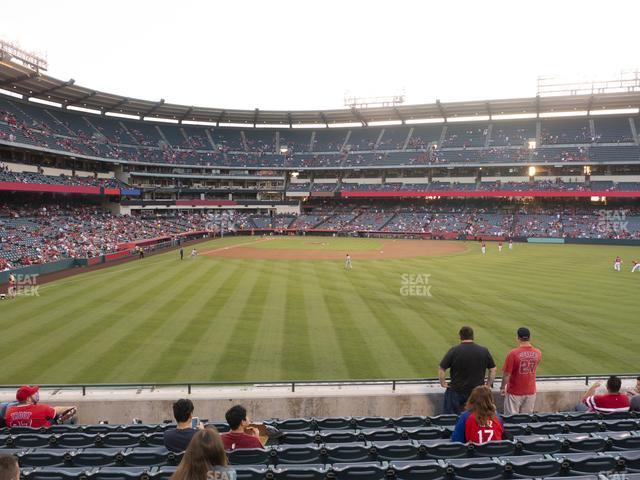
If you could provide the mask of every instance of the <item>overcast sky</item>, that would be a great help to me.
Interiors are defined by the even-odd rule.
[[[19,42],[24,49],[47,53],[50,75],[91,88],[133,97],[209,107],[279,109],[342,108],[344,95],[383,96],[405,93],[408,103],[535,96],[537,75],[590,76],[616,76],[621,70],[639,67],[637,35],[640,10],[639,1],[455,1],[247,0],[219,1],[172,0],[48,1],[23,0],[3,4],[0,14],[0,38]]]

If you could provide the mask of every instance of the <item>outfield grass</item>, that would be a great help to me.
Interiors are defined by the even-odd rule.
[[[493,243],[484,257],[476,244],[468,243],[469,251],[449,256],[386,260],[358,261],[357,250],[379,247],[376,241],[305,237],[303,248],[309,248],[309,241],[328,242],[346,249],[354,256],[353,271],[344,271],[342,261],[291,261],[245,260],[203,256],[180,262],[176,251],[56,281],[40,287],[40,296],[0,302],[0,350],[4,367],[0,372],[0,383],[130,382],[377,378],[435,376],[438,362],[452,343],[461,324],[473,325],[478,343],[489,346],[500,366],[508,350],[515,345],[515,328],[525,324],[532,329],[534,343],[544,351],[540,374],[637,372],[637,348],[640,338],[638,306],[640,274],[629,274],[631,259],[640,257],[640,247],[515,244],[515,251],[498,253]],[[430,274],[431,298],[400,296],[402,274]],[[200,250],[247,242],[247,238],[227,238],[197,246]],[[614,273],[611,262],[618,253],[625,261],[623,273]],[[280,241],[257,243],[258,248],[278,248]]]

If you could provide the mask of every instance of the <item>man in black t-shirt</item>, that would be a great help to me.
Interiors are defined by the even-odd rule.
[[[488,349],[474,343],[474,333],[472,328],[465,326],[459,330],[460,344],[453,347],[447,352],[440,363],[438,372],[440,383],[445,390],[444,403],[444,413],[451,414],[459,414],[464,410],[464,406],[471,391],[477,386],[485,384],[485,376],[488,369],[486,384],[491,388],[496,372],[496,365]],[[446,369],[450,369],[450,383],[446,382]]]
[[[185,451],[191,439],[198,429],[204,428],[201,422],[198,423],[197,428],[193,428],[192,423],[192,416],[194,409],[193,403],[188,399],[181,399],[173,404],[173,412],[177,423],[176,428],[166,430],[164,434],[164,445],[170,451],[178,453]]]

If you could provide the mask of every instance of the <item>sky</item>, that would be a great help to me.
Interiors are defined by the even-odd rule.
[[[17,43],[25,49],[46,54],[50,75],[64,80],[75,79],[77,85],[130,97],[209,107],[289,110],[343,108],[345,96],[387,96],[404,94],[409,104],[535,96],[537,76],[550,75],[571,78],[615,78],[621,71],[640,67],[637,51],[637,23],[640,16],[639,1],[545,0],[528,1],[326,0],[313,2],[306,0],[173,0],[49,1],[24,0],[4,4],[0,16],[0,38]]]

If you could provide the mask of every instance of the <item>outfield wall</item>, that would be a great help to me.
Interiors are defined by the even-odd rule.
[[[293,393],[290,385],[256,385],[241,387],[192,387],[190,394],[186,387],[106,389],[92,389],[83,394],[79,387],[72,389],[43,389],[41,393],[42,401],[56,405],[75,405],[79,407],[78,419],[80,423],[95,423],[105,419],[113,423],[130,423],[134,417],[149,423],[161,422],[172,418],[172,403],[179,398],[189,398],[195,403],[195,415],[211,420],[222,420],[228,407],[240,403],[246,407],[251,418],[255,419],[342,416],[375,416],[396,417],[406,415],[436,415],[442,413],[443,389],[437,384],[417,384],[392,386],[388,383],[384,385],[329,385],[297,386]],[[574,409],[587,389],[584,380],[540,381],[535,410],[541,412],[569,411]],[[0,401],[11,400],[15,394],[15,389],[0,388]],[[622,388],[631,387],[636,381],[632,379],[625,379]],[[501,412],[502,398],[496,390],[494,396]]]

